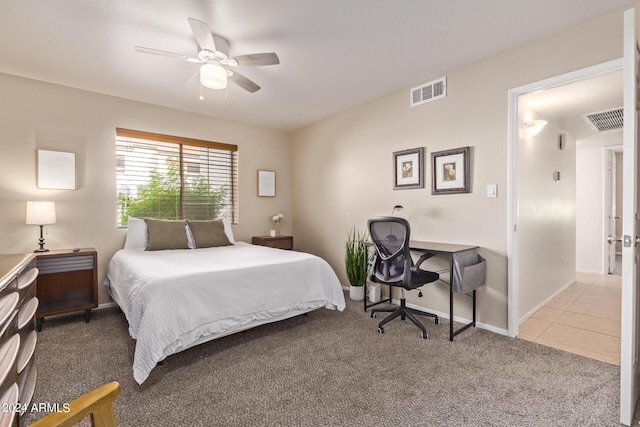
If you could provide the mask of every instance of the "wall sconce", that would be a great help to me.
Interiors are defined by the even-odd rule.
[[[522,135],[526,138],[530,138],[535,136],[547,125],[547,121],[543,120],[531,120],[523,122]]]
[[[52,201],[27,201],[26,218],[26,225],[40,225],[40,231],[39,248],[33,252],[47,252],[50,250],[44,248],[45,242],[43,236],[43,229],[44,225],[56,224],[56,218],[55,203]]]

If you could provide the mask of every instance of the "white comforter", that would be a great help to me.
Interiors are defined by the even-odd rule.
[[[108,265],[106,277],[112,293],[128,319],[130,335],[137,340],[133,366],[134,379],[140,384],[145,381],[156,364],[167,356],[195,345],[235,331],[285,318],[321,307],[343,311],[345,307],[344,295],[339,281],[331,267],[321,258],[305,253],[273,249],[239,242],[231,246],[202,249],[147,251],[140,249],[122,249],[117,252]]]

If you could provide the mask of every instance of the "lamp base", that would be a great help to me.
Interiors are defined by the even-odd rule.
[[[34,250],[34,252],[38,253],[43,252],[49,252],[49,249],[44,249],[45,241],[43,237],[43,225],[40,225],[40,228],[39,249]]]

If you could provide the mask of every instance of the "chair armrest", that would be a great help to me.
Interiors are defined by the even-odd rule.
[[[68,412],[54,412],[49,414],[30,425],[30,427],[67,427],[72,426],[80,421],[89,415],[92,417],[92,425],[96,427],[117,427],[113,405],[113,401],[120,393],[119,383],[114,381],[81,396],[70,403]]]
[[[437,253],[433,252],[427,252],[423,254],[416,263],[415,266],[416,269],[418,269],[423,262],[437,255]]]

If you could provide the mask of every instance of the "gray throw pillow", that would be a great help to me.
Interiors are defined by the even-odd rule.
[[[203,248],[232,245],[224,231],[224,223],[220,220],[187,220],[188,225],[194,238],[196,248]]]
[[[148,251],[171,249],[189,249],[188,244],[186,230],[186,224],[184,220],[167,220],[163,219],[143,218],[147,225],[147,231],[148,239],[146,249]]]

